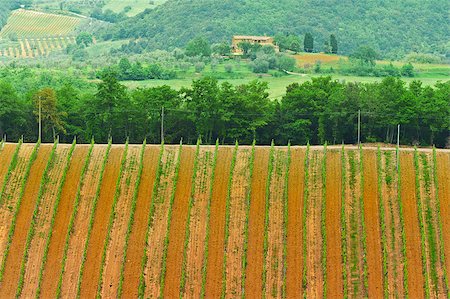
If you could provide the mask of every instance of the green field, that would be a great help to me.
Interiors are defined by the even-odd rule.
[[[133,16],[149,8],[150,9],[154,8],[159,5],[167,1],[168,0],[107,0],[107,2],[103,9],[110,9],[115,12],[118,13],[123,11],[125,7],[129,6],[132,9],[126,13],[129,16]]]

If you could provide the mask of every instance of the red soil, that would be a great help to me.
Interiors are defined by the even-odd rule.
[[[311,150],[309,164],[309,178],[308,187],[309,193],[306,214],[306,267],[305,290],[307,298],[312,297],[318,298],[323,296],[323,288],[324,282],[322,254],[323,252],[323,244],[321,228],[322,222],[322,174],[323,152],[322,148],[315,150]]]
[[[6,261],[6,265],[3,280],[0,284],[0,297],[5,298],[10,298],[14,297],[18,283],[22,259],[24,252],[26,240],[36,201],[38,192],[41,184],[41,179],[45,168],[48,162],[51,150],[52,150],[52,145],[41,145],[38,152],[37,157],[31,169],[28,181],[27,181],[21,205],[19,209],[14,232],[9,252]]]
[[[48,298],[55,297],[58,279],[62,265],[62,260],[65,238],[67,231],[78,186],[80,182],[80,176],[89,148],[88,146],[77,146],[73,153],[70,166],[68,170],[65,183],[61,193],[60,201],[57,213],[55,219],[53,232],[50,241],[47,261],[44,270],[42,281],[42,292],[41,294],[42,298]]]
[[[284,235],[285,223],[284,214],[286,182],[287,160],[287,151],[275,149],[274,153],[273,167],[269,189],[269,213],[267,237],[268,244],[265,262],[266,279],[265,284],[265,298],[278,298],[283,294],[284,274],[284,269],[285,265],[284,254],[285,237]]]
[[[175,146],[167,147],[166,145],[162,159],[162,172],[157,191],[156,196],[152,199],[152,203],[154,211],[148,237],[148,241],[146,249],[147,259],[147,263],[144,270],[145,298],[155,298],[160,297],[162,267],[162,263],[164,252],[164,244],[168,229],[168,214],[171,207],[170,204],[171,197],[175,190],[176,186],[174,186],[175,171],[178,165],[179,147]]]
[[[116,184],[119,172],[124,149],[120,147],[112,147],[101,184],[101,189],[95,213],[95,216],[86,257],[84,272],[81,283],[80,296],[82,298],[91,298],[95,297],[99,280],[102,252],[107,232],[108,222],[111,211],[116,188]]]
[[[0,151],[0,184],[2,184],[6,175],[11,161],[16,148],[16,145],[10,144],[5,144],[3,149],[1,150]]]
[[[244,240],[245,236],[244,232],[246,221],[246,212],[248,208],[246,202],[250,186],[250,170],[251,148],[242,148],[238,150],[230,189],[230,213],[228,229],[228,240],[225,251],[226,257],[225,273],[226,279],[225,294],[227,298],[240,297],[243,289],[242,282],[242,267],[244,251]]]
[[[304,186],[304,168],[305,150],[296,148],[291,150],[291,160],[288,187],[288,214],[287,237],[286,286],[286,298],[302,298],[302,269],[303,265],[302,256],[302,216],[303,208]]]
[[[378,185],[377,170],[377,159],[375,151],[365,151],[363,155],[364,171],[363,175],[364,179],[363,193],[364,203],[365,224],[366,228],[367,254],[368,280],[368,292],[370,298],[383,298],[383,291],[382,262],[379,215]]]
[[[115,215],[111,229],[110,241],[107,249],[102,281],[101,298],[117,298],[121,267],[123,262],[123,254],[125,245],[125,241],[131,210],[133,197],[139,168],[140,158],[141,146],[129,146],[126,160],[123,171],[122,177],[119,183],[119,188],[120,192],[115,209],[114,214]]]
[[[437,153],[437,165],[438,187],[438,196],[440,203],[441,213],[442,229],[443,227],[442,235],[444,243],[445,265],[447,272],[448,277],[450,274],[450,161],[449,154],[441,152],[442,153]]]
[[[268,173],[268,163],[270,150],[267,148],[257,148],[255,151],[254,164],[250,203],[249,224],[248,249],[247,258],[245,289],[245,295],[249,298],[260,298],[262,295],[262,286],[263,256],[264,224],[266,192],[266,188]]]
[[[186,255],[186,277],[185,292],[181,295],[185,298],[200,298],[202,285],[203,264],[205,252],[205,246],[207,222],[207,209],[210,198],[210,193],[212,181],[214,154],[214,148],[209,147],[200,149],[197,173],[195,180],[195,189],[193,192],[193,207],[192,205],[189,227],[190,233]]]
[[[71,232],[69,232],[69,245],[67,253],[67,258],[64,272],[62,278],[61,297],[66,298],[74,296],[76,292],[82,260],[83,250],[87,235],[92,206],[95,198],[97,188],[100,182],[99,181],[102,164],[106,153],[106,147],[94,147],[89,163],[83,185],[80,191],[79,205],[77,214],[74,220],[73,228]]]
[[[63,171],[66,167],[67,163],[67,158],[70,146],[68,145],[58,145],[55,153],[53,166],[48,171],[49,182],[46,184],[38,210],[38,213],[35,219],[35,233],[30,244],[28,258],[25,268],[24,283],[22,293],[23,298],[29,298],[36,297],[36,290],[38,286],[40,269],[43,259],[47,236],[50,233],[51,219],[53,215],[53,210],[59,186],[61,182]]]
[[[224,147],[219,148],[212,194],[210,212],[210,229],[209,250],[206,281],[206,289],[205,298],[218,298],[221,296],[222,276],[222,269],[224,252],[223,250],[224,238],[226,202],[228,187],[228,179],[230,174],[230,170],[233,152],[231,148]]]
[[[327,295],[331,298],[336,298],[343,297],[342,257],[341,246],[341,226],[340,222],[341,200],[342,189],[341,178],[341,153],[338,151],[329,150],[327,153],[326,169],[327,173],[326,188],[326,204],[325,213],[327,244]]]
[[[146,147],[143,162],[143,167],[136,205],[135,219],[129,240],[129,244],[127,255],[127,260],[125,261],[123,291],[122,298],[138,298],[138,292],[139,278],[141,267],[141,261],[145,246],[145,235],[146,233],[153,188],[158,162],[160,147],[151,147]]]
[[[193,168],[195,157],[195,152],[194,148],[184,148],[181,155],[179,174],[172,210],[172,219],[169,230],[169,244],[167,252],[167,270],[165,280],[165,286],[163,296],[167,298],[175,298],[180,296],[180,285],[181,271],[183,259],[184,243],[185,230],[188,213],[189,199],[190,199],[193,175]]]
[[[401,198],[403,206],[406,240],[407,269],[408,271],[408,284],[409,296],[412,298],[424,298],[424,279],[422,274],[421,245],[420,233],[415,190],[415,173],[413,161],[413,153],[407,152],[400,152],[401,187]]]

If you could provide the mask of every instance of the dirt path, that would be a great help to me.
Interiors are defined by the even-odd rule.
[[[152,203],[152,211],[150,227],[148,234],[148,241],[146,249],[147,258],[147,262],[144,269],[144,280],[145,290],[141,296],[148,298],[158,298],[160,295],[160,287],[162,267],[162,262],[164,251],[164,243],[168,228],[168,215],[170,208],[170,200],[175,188],[174,184],[175,172],[178,164],[179,148],[176,146],[170,147],[165,146],[161,167],[161,175],[159,181],[157,181],[156,194],[153,194]]]
[[[243,148],[238,150],[230,188],[230,194],[228,234],[228,241],[226,245],[224,260],[226,259],[225,268],[225,278],[226,282],[225,289],[225,298],[232,298],[241,297],[243,288],[242,283],[242,265],[243,263],[246,216],[246,211],[248,210],[248,206],[246,202],[250,191],[250,177],[251,149]]]
[[[186,224],[188,213],[189,200],[191,193],[195,155],[195,150],[192,148],[183,148],[181,155],[179,174],[172,210],[172,216],[169,231],[169,245],[167,251],[167,269],[163,296],[167,298],[175,298],[180,296],[180,287],[181,271],[183,259],[184,240]]]
[[[80,296],[82,298],[92,298],[96,295],[100,272],[101,260],[102,252],[107,232],[108,222],[112,207],[114,196],[116,189],[116,184],[118,177],[121,164],[121,160],[123,155],[124,149],[123,147],[112,147],[105,170],[101,186],[100,194],[98,200],[94,221],[88,247],[83,275],[81,283]]]
[[[383,285],[382,258],[380,237],[381,237],[379,218],[379,198],[378,191],[377,162],[376,151],[365,151],[364,153],[363,162],[364,166],[363,170],[364,184],[363,188],[364,208],[367,242],[367,256],[368,278],[368,292],[369,298],[383,298]]]
[[[212,181],[214,158],[214,152],[215,148],[201,148],[198,160],[198,167],[195,182],[195,190],[193,193],[193,202],[190,219],[189,228],[190,233],[188,243],[185,266],[186,266],[186,281],[184,294],[182,294],[183,298],[200,298],[202,287],[202,273],[205,250],[205,246],[207,222],[207,210],[210,199],[210,193]]]
[[[141,267],[141,261],[145,246],[145,237],[148,220],[151,201],[154,182],[156,176],[156,172],[159,161],[160,146],[147,146],[144,153],[143,168],[136,206],[135,219],[129,240],[129,245],[127,255],[127,259],[125,263],[124,274],[123,292],[122,294],[123,298],[138,298],[138,293],[139,278]]]
[[[83,167],[89,148],[88,146],[77,146],[73,153],[70,166],[68,170],[64,186],[61,193],[61,197],[57,213],[55,219],[53,232],[50,241],[47,261],[45,265],[42,281],[42,288],[41,298],[48,298],[55,297],[58,280],[62,264],[62,258],[66,233],[71,215],[78,186],[80,182],[81,171]]]
[[[117,298],[120,275],[120,271],[123,261],[123,252],[125,245],[125,241],[128,224],[132,206],[132,202],[139,169],[141,146],[129,146],[122,176],[119,185],[120,193],[117,202],[113,224],[111,230],[109,245],[107,249],[102,281],[101,294],[101,298]]]
[[[12,144],[5,144],[3,149],[1,150],[0,151],[0,184],[2,184],[6,175],[15,151],[16,149],[16,145]]]
[[[76,292],[79,276],[84,245],[86,240],[92,206],[95,198],[97,188],[100,182],[99,181],[103,161],[106,154],[106,147],[94,147],[90,161],[87,169],[86,176],[81,189],[77,214],[75,218],[72,231],[69,234],[69,244],[67,252],[67,258],[64,272],[62,276],[61,298],[66,298],[73,297]]]
[[[45,187],[40,204],[38,208],[38,213],[35,219],[35,232],[29,248],[28,258],[26,262],[23,288],[22,295],[25,298],[30,298],[35,297],[39,281],[39,273],[43,258],[47,236],[50,232],[51,224],[51,219],[53,215],[53,207],[55,203],[59,186],[61,182],[64,169],[66,169],[67,162],[67,157],[69,153],[70,147],[69,145],[58,145],[55,154],[53,166],[49,169],[48,176],[49,180]]]
[[[327,244],[327,295],[331,298],[339,298],[343,296],[342,256],[341,246],[341,219],[340,215],[341,209],[341,196],[342,192],[341,171],[341,155],[340,151],[334,150],[329,150],[327,153],[326,170],[327,174],[326,187],[326,206],[325,213]]]
[[[450,155],[447,153],[437,153],[436,161],[437,163],[438,198],[439,198],[441,211],[442,231],[442,237],[444,244],[445,265],[447,272],[447,278],[450,274]],[[447,291],[447,297],[449,294],[447,289]]]
[[[420,234],[415,189],[415,173],[413,161],[413,153],[407,152],[400,152],[401,189],[401,197],[404,214],[406,241],[406,248],[408,276],[408,284],[409,296],[412,298],[424,298],[424,279],[422,273],[421,246]]]
[[[245,296],[249,298],[260,298],[262,295],[262,282],[263,262],[264,221],[266,194],[266,188],[268,173],[268,167],[270,148],[257,148],[255,151],[253,177],[251,187],[251,191],[249,220],[249,226],[248,247],[246,272],[245,291]]]
[[[2,283],[0,285],[0,297],[5,298],[11,298],[15,295],[20,273],[20,267],[24,251],[27,235],[36,201],[41,182],[42,175],[49,159],[50,153],[52,149],[52,145],[41,145],[38,151],[37,157],[31,168],[29,178],[27,182],[19,211],[17,217],[15,229],[10,248],[6,261],[5,272]],[[15,195],[19,195],[18,191]]]
[[[225,218],[226,202],[228,187],[228,179],[230,175],[230,170],[233,153],[232,148],[220,147],[218,153],[216,171],[214,179],[213,191],[211,200],[210,215],[210,230],[209,251],[207,267],[206,282],[206,289],[205,298],[220,298],[222,286],[222,269],[224,252],[223,248],[224,240]]]
[[[302,256],[302,236],[303,232],[302,221],[303,202],[304,192],[304,168],[305,150],[296,148],[291,150],[291,160],[288,187],[288,214],[287,237],[286,286],[286,298],[302,298],[302,269],[303,265]]]
[[[285,236],[284,232],[285,228],[284,210],[286,197],[285,199],[287,168],[287,151],[282,149],[274,149],[273,169],[271,174],[268,198],[269,207],[267,232],[267,254],[264,261],[265,265],[266,277],[264,289],[266,298],[278,298],[283,295],[284,274],[285,264],[284,256]]]

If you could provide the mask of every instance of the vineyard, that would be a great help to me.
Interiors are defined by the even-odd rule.
[[[339,146],[240,146],[173,145],[93,145],[79,145],[51,144],[0,143],[0,298],[47,298],[59,297],[182,298],[311,298],[374,297],[449,298],[448,272],[450,268],[450,154],[449,150]]]
[[[18,58],[30,58],[46,56],[55,51],[64,49],[67,45],[75,43],[75,30],[84,20],[80,18],[62,15],[51,14],[34,11],[20,9],[13,12],[0,33],[0,56]]]

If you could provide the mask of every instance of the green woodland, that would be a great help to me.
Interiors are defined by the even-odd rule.
[[[161,142],[160,132],[162,108],[164,107],[164,127],[165,143],[178,143],[182,137],[185,143],[195,143],[199,137],[206,143],[214,144],[217,138],[222,144],[233,144],[237,140],[242,144],[250,144],[255,140],[260,144],[271,144],[272,139],[277,144],[324,144],[357,143],[358,112],[361,111],[361,134],[363,142],[395,142],[397,125],[401,125],[400,142],[405,144],[446,146],[450,126],[450,82],[438,83],[433,86],[423,86],[420,81],[415,80],[408,85],[399,78],[388,77],[377,83],[343,83],[328,77],[318,77],[300,84],[296,83],[289,85],[284,96],[278,100],[269,99],[268,84],[258,80],[235,86],[227,82],[220,83],[214,78],[206,77],[193,81],[191,86],[178,91],[166,85],[157,87],[130,89],[121,84],[115,72],[104,72],[98,83],[87,82],[70,75],[54,75],[46,73],[31,77],[30,69],[7,69],[1,69],[0,94],[0,135],[7,135],[7,140],[16,141],[23,135],[25,141],[37,141],[39,102],[42,108],[43,130],[43,141],[50,142],[58,135],[63,142],[71,142],[75,136],[79,141],[89,143],[93,137],[97,143],[106,143],[111,136],[114,142],[123,143],[128,139],[133,143],[141,143],[145,138],[149,144]]]
[[[191,39],[200,35],[213,42],[229,40],[232,35],[275,35],[276,33],[291,34],[302,36],[309,32],[315,37],[315,51],[324,51],[329,35],[335,34],[340,44],[341,53],[349,55],[361,45],[368,45],[388,58],[400,58],[411,52],[449,54],[448,36],[450,35],[450,25],[449,18],[450,2],[439,0],[409,0],[405,1],[395,0],[386,1],[322,0],[297,1],[293,0],[272,1],[268,0],[250,1],[245,0],[235,1],[228,0],[222,1],[209,0],[195,1],[182,0],[178,1],[169,1],[152,10],[148,10],[132,18],[123,20],[101,33],[106,39],[147,38],[149,49],[165,49],[184,46]]]

